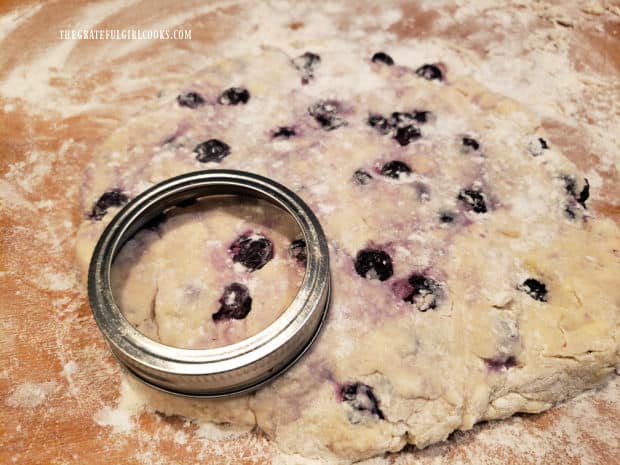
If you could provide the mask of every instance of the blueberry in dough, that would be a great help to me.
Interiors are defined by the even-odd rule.
[[[224,291],[219,301],[221,305],[218,311],[212,315],[213,321],[236,319],[244,319],[249,313],[251,309],[252,299],[250,295],[249,290],[245,285],[235,282],[225,287]]]
[[[384,134],[388,134],[391,130],[391,126],[388,120],[383,116],[379,114],[370,114],[367,120],[368,125],[376,129],[379,133]]]
[[[354,266],[357,273],[360,276],[367,279],[377,279],[380,281],[384,281],[390,278],[393,274],[393,266],[391,256],[384,251],[377,249],[363,249],[357,253]]]
[[[306,242],[302,239],[299,239],[292,241],[290,245],[288,250],[290,256],[294,258],[297,262],[305,266],[306,265],[307,257]]]
[[[476,213],[487,213],[487,208],[484,196],[482,192],[476,189],[463,189],[458,193],[457,199],[466,205],[470,209]]]
[[[229,249],[233,256],[233,262],[240,263],[251,272],[262,268],[274,257],[274,247],[272,241],[260,233],[247,232],[238,237],[231,245]]]
[[[191,91],[177,95],[177,101],[179,106],[188,108],[193,109],[204,105],[205,101],[203,97],[199,93]]]
[[[295,129],[296,128],[283,126],[278,128],[272,133],[272,138],[277,139],[287,139],[296,135],[296,133]]]
[[[412,275],[408,278],[408,282],[411,287],[411,291],[403,300],[412,304],[414,304],[419,311],[424,312],[430,309],[434,309],[437,308],[440,289],[439,283],[431,278],[417,273]]]
[[[302,72],[302,84],[307,84],[310,80],[314,78],[314,72],[320,63],[321,59],[319,55],[311,52],[306,52],[292,60],[292,63],[295,68]]]
[[[433,64],[425,64],[416,69],[416,74],[419,76],[428,80],[439,80],[439,81],[443,80],[443,75],[439,67]]]
[[[218,103],[224,105],[231,105],[246,104],[250,98],[250,94],[248,90],[244,88],[238,87],[231,87],[223,92],[218,99]]]
[[[462,144],[464,149],[469,150],[477,151],[480,147],[480,146],[479,142],[475,139],[468,136],[464,136],[462,139]]]
[[[455,215],[451,212],[440,212],[439,217],[440,222],[443,223],[453,223],[455,220]]]
[[[405,163],[401,161],[396,160],[385,163],[381,169],[381,174],[384,176],[397,179],[402,175],[406,175],[412,172],[411,168]]]
[[[199,144],[195,147],[193,152],[196,154],[196,160],[203,163],[212,162],[221,162],[224,158],[230,154],[230,147],[225,143],[217,139],[210,139]]]
[[[516,366],[516,359],[513,355],[508,356],[504,355],[499,357],[491,358],[485,358],[484,360],[488,368],[493,371],[500,371],[506,369],[512,368],[512,367]]]
[[[372,57],[371,61],[375,63],[382,63],[387,65],[390,66],[394,65],[394,61],[391,56],[383,52],[376,52]]]
[[[415,141],[421,137],[421,133],[419,128],[413,125],[408,125],[403,127],[399,127],[396,131],[394,138],[401,146],[407,146],[411,141]]]
[[[429,121],[433,116],[432,112],[424,110],[417,110],[409,114],[413,117],[413,119],[416,121],[420,123],[425,123]]]
[[[352,177],[353,183],[359,185],[365,185],[369,183],[373,178],[371,174],[370,174],[366,171],[361,169],[357,169],[354,173]]]
[[[371,387],[363,383],[356,382],[343,385],[340,389],[340,393],[342,400],[348,403],[355,410],[363,412],[367,412],[381,419],[385,419],[385,417],[379,406],[379,402]]]
[[[545,284],[536,279],[532,278],[527,278],[518,288],[518,289],[528,294],[532,298],[539,301],[543,302],[547,302],[547,294],[548,292]]]
[[[123,205],[128,202],[128,196],[118,189],[113,189],[115,190],[108,191],[101,195],[93,207],[91,212],[88,218],[98,221],[102,219],[107,213],[107,209],[110,207],[118,207]]]
[[[532,156],[536,157],[542,155],[543,151],[549,149],[549,147],[545,139],[539,137],[530,141],[528,145],[528,150]]]
[[[333,130],[346,125],[346,121],[338,115],[339,108],[339,104],[331,99],[327,101],[320,101],[312,105],[308,108],[308,112],[320,125],[324,130],[329,131]]]

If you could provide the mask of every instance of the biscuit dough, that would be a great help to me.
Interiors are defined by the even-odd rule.
[[[568,397],[602,382],[620,363],[618,339],[620,292],[620,232],[612,222],[593,217],[588,208],[589,182],[547,139],[536,116],[513,100],[494,93],[447,64],[389,63],[384,59],[371,60],[373,50],[291,55],[269,48],[260,54],[222,61],[189,80],[186,88],[164,90],[157,102],[105,141],[86,176],[82,199],[85,216],[77,241],[77,252],[85,267],[99,235],[117,208],[111,204],[99,221],[92,218],[93,207],[104,192],[117,191],[130,198],[154,183],[188,171],[213,168],[243,169],[268,176],[297,192],[318,215],[329,241],[333,282],[332,301],[326,325],[309,353],[282,377],[252,395],[217,401],[197,401],[173,398],[143,388],[155,408],[166,413],[259,427],[285,451],[311,457],[332,456],[351,460],[399,450],[409,443],[422,448],[483,420],[505,418],[517,412],[539,412]],[[188,246],[168,250],[167,260],[175,260],[175,278],[166,284],[170,295],[195,283],[196,274],[180,265],[190,253],[208,257],[208,243],[193,242],[194,222],[186,222]],[[149,307],[158,276],[145,274],[140,277],[149,289],[140,304]],[[266,294],[277,295],[278,280],[290,275],[278,272],[278,278],[263,282]],[[133,252],[150,254],[158,241],[144,239]],[[197,147],[214,138],[230,147],[226,155],[220,146]],[[213,309],[197,308],[196,318],[208,318]],[[209,287],[211,278],[200,273],[201,286]]]

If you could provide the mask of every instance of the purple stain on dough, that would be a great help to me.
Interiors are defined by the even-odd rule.
[[[305,52],[305,53],[291,60],[294,67],[302,73],[301,83],[304,85],[308,84],[314,77],[314,73],[316,69],[320,65],[321,57],[317,54],[310,52]]]

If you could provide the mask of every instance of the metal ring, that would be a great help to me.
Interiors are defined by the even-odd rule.
[[[307,205],[289,189],[263,176],[237,170],[209,170],[189,173],[169,179],[150,188],[137,196],[120,210],[107,227],[97,243],[89,266],[88,285],[89,302],[96,322],[116,358],[132,373],[153,387],[177,394],[194,397],[220,397],[248,392],[273,379],[293,364],[307,349],[316,337],[327,312],[330,290],[329,256],[327,242],[319,221]],[[110,283],[110,273],[113,261],[124,244],[147,223],[167,209],[192,198],[223,194],[240,194],[263,199],[283,209],[293,217],[301,229],[306,245],[307,262],[305,274],[297,294],[287,309],[269,326],[257,334],[237,343],[214,349],[183,349],[165,345],[149,338],[137,330],[123,315],[114,300]]]

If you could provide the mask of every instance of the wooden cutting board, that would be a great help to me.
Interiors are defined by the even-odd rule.
[[[74,234],[83,214],[79,201],[82,173],[97,145],[161,90],[183,86],[185,77],[205,65],[201,57],[218,51],[218,46],[252,22],[254,5],[237,2],[182,2],[113,1],[97,4],[63,0],[54,3],[20,2],[0,3],[0,402],[0,464],[65,464],[74,463],[129,464],[200,463],[265,464],[280,460],[266,439],[254,433],[225,435],[183,420],[146,412],[130,418],[132,396],[119,393],[122,378],[93,321],[73,255]],[[348,34],[354,26],[370,33],[383,29],[396,41],[411,37],[452,41],[482,60],[496,59],[493,54],[510,44],[525,42],[535,31],[549,33],[548,43],[532,45],[568,50],[566,73],[582,73],[584,86],[576,102],[556,102],[564,118],[546,115],[544,125],[552,144],[560,147],[585,172],[597,177],[590,208],[620,223],[619,134],[608,133],[620,103],[620,5],[614,2],[532,3],[514,1],[500,7],[490,5],[427,7],[411,2],[344,2],[328,10],[336,33]],[[473,431],[456,433],[446,442],[421,451],[409,450],[381,460],[401,464],[504,463],[541,464],[620,464],[620,382],[613,376],[606,386],[544,413],[477,426]],[[67,28],[157,28],[166,26],[192,29],[192,41],[137,42],[133,41],[60,41],[59,30]],[[302,38],[307,19],[292,6],[289,20],[277,26]],[[548,95],[549,90],[534,75],[531,82]],[[526,12],[530,22],[521,21]]]

